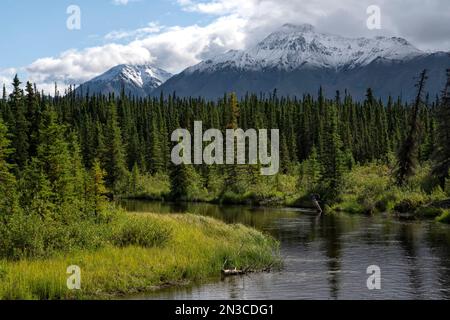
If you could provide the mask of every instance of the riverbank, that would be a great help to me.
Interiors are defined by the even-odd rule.
[[[372,214],[385,213],[402,218],[413,219],[434,219],[440,222],[449,223],[449,195],[450,190],[446,186],[445,190],[435,184],[430,177],[430,167],[426,165],[419,168],[417,174],[406,186],[402,187],[396,186],[392,179],[392,169],[388,165],[374,164],[362,166],[355,166],[352,171],[347,174],[342,188],[342,192],[335,203],[327,208],[327,211],[336,212],[342,212],[358,214]]]
[[[221,269],[228,268],[248,269],[259,271],[277,268],[280,264],[278,243],[273,239],[243,225],[229,225],[210,218],[191,215],[163,215],[147,213],[149,214],[127,215],[128,221],[117,236],[113,235],[111,243],[95,251],[81,251],[58,255],[45,259],[12,261],[0,260],[0,299],[89,299],[112,298],[154,290],[164,287],[204,281],[220,277]],[[81,290],[68,290],[67,285],[67,268],[72,265],[80,266],[81,272]]]
[[[345,172],[339,194],[332,204],[323,204],[325,213],[342,212],[353,214],[372,214],[385,213],[402,218],[415,219],[435,219],[440,222],[450,223],[450,183],[444,189],[436,185],[430,176],[431,169],[429,164],[425,163],[417,169],[417,173],[411,181],[403,187],[396,186],[392,178],[393,166],[375,162],[363,165],[354,165],[351,171]],[[310,198],[311,193],[320,193],[320,179],[315,183],[311,183],[312,179],[304,172],[300,170],[297,176],[293,173],[287,174],[280,174],[274,177],[259,177],[254,184],[247,185],[244,192],[239,194],[229,191],[223,193],[212,190],[208,190],[190,194],[185,201],[190,202],[202,202],[216,204],[257,206],[262,207],[279,207],[308,208],[315,209]],[[138,194],[131,194],[124,198],[138,200],[170,200],[169,193],[170,189],[167,177],[159,176],[161,180],[159,184],[151,183]],[[195,191],[202,188],[194,188]]]

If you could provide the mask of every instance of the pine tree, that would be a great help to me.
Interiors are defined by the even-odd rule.
[[[11,165],[7,164],[7,159],[13,150],[9,148],[10,141],[7,137],[8,130],[0,118],[0,226],[2,223],[6,223],[8,217],[12,214],[18,210],[18,199],[16,189],[16,181],[14,176],[11,172]]]
[[[338,130],[338,120],[336,106],[332,105],[327,108],[327,123],[325,128],[324,139],[323,153],[321,156],[321,161],[323,169],[322,177],[325,184],[326,192],[323,198],[332,201],[336,198],[339,193],[342,182],[344,167],[344,162],[341,139]]]
[[[395,170],[396,183],[400,186],[404,185],[410,177],[414,175],[418,160],[419,116],[420,108],[423,102],[422,97],[427,77],[426,75],[427,71],[425,69],[421,74],[418,82],[416,85],[418,91],[412,111],[408,134],[398,154],[398,161],[396,171]]]
[[[445,183],[445,179],[449,179],[450,161],[450,68],[447,71],[447,82],[443,92],[441,102],[437,112],[436,120],[437,124],[437,140],[435,152],[433,156],[434,164],[432,173],[437,177],[442,185]]]
[[[37,150],[37,154],[36,158],[38,167],[40,171],[48,181],[52,195],[51,202],[60,207],[64,205],[71,206],[76,199],[76,187],[74,184],[73,168],[74,162],[69,150],[69,144],[65,132],[67,128],[57,123],[57,114],[52,108],[48,108],[43,115],[43,119],[40,130],[40,141]]]
[[[319,159],[317,149],[314,145],[312,148],[311,154],[305,162],[304,165],[304,174],[306,178],[306,189],[309,190],[313,190],[318,184],[320,182],[322,169]]]
[[[107,206],[107,199],[106,195],[107,193],[107,189],[104,182],[104,178],[106,173],[101,167],[101,162],[97,159],[95,159],[92,168],[90,172],[90,179],[88,180],[87,187],[88,206],[88,210],[93,213],[95,219],[100,219],[101,215],[105,210]]]
[[[138,194],[140,187],[139,183],[140,179],[140,174],[139,167],[136,162],[133,167],[131,172],[130,179],[129,191],[131,194],[135,196],[138,195]]]
[[[126,168],[125,153],[122,141],[121,130],[118,124],[116,107],[114,104],[110,104],[108,111],[108,115],[105,133],[105,150],[106,152],[102,158],[104,161],[104,168],[107,173],[106,180],[108,187],[117,194],[120,194],[126,184],[128,173]]]
[[[13,81],[13,91],[10,96],[9,102],[11,111],[13,115],[12,123],[9,123],[10,129],[13,132],[12,145],[15,151],[12,155],[12,160],[16,165],[15,171],[18,173],[25,167],[28,157],[29,144],[28,137],[28,128],[29,124],[26,118],[25,112],[24,97],[22,89],[20,89],[20,83],[18,76],[16,75]]]
[[[30,82],[27,82],[26,87],[26,109],[25,107],[26,113],[26,118],[29,124],[28,136],[29,148],[29,156],[31,157],[36,156],[37,149],[37,145],[39,141],[39,130],[41,115],[38,104],[38,100],[33,86]]]
[[[150,121],[150,153],[149,166],[151,174],[155,174],[163,171],[164,167],[164,159],[166,150],[163,148],[162,139],[157,125],[157,121],[156,112],[154,112]]]
[[[246,180],[247,176],[245,168],[243,165],[235,164],[226,164],[226,189],[233,192],[238,194],[243,193],[247,190],[248,186]],[[227,101],[226,111],[227,115],[227,120],[226,129],[233,130],[238,129],[239,125],[240,110],[237,99],[236,94],[232,93]],[[235,163],[237,160],[237,146],[235,142],[234,147],[234,155]]]

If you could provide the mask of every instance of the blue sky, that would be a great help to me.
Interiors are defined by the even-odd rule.
[[[134,64],[151,63],[172,73],[177,73],[187,67],[231,49],[243,49],[253,45],[284,24],[289,23],[297,24],[310,23],[319,31],[354,37],[372,37],[378,35],[403,37],[422,50],[434,51],[439,50],[450,51],[450,1],[444,0],[383,0],[155,0],[2,0],[0,7],[0,86],[4,83],[8,86],[17,72],[22,80],[35,82],[42,89],[52,93],[55,81],[61,87],[83,83],[117,65],[125,63]],[[367,8],[372,5],[380,6],[382,26],[381,30],[368,30],[367,25]],[[67,30],[66,23],[69,16],[66,12],[69,5],[78,5],[81,11],[81,30]]]
[[[107,42],[103,38],[106,34],[114,30],[132,30],[146,26],[149,22],[158,21],[163,24],[184,26],[194,24],[206,24],[210,18],[194,12],[187,12],[182,10],[175,0],[149,0],[132,1],[125,5],[115,5],[112,0],[42,0],[38,1],[22,0],[3,0],[1,4],[1,20],[2,30],[0,46],[1,57],[0,62],[0,69],[25,65],[30,63],[37,58],[56,55],[61,52],[73,48],[82,48],[101,45]],[[69,15],[65,14],[67,7],[73,4],[80,6],[82,17],[81,30],[70,31],[66,27],[66,21]]]

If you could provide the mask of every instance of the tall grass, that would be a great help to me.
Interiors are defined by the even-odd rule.
[[[174,215],[166,216],[154,214],[145,214],[140,217],[132,215],[113,232],[111,244],[97,250],[87,251],[79,251],[69,254],[61,254],[47,259],[12,261],[0,260],[0,299],[65,299],[112,298],[122,294],[130,294],[157,289],[165,285],[181,284],[194,281],[200,281],[219,276],[222,268],[231,268],[260,270],[279,265],[278,244],[275,240],[257,231],[241,225],[228,225],[210,218],[191,215]],[[67,277],[66,270],[69,265],[78,265],[81,269],[81,290],[69,290],[66,285]],[[137,227],[135,223],[142,223],[143,227]],[[118,240],[120,247],[112,245]],[[144,232],[148,227],[149,233]]]
[[[407,213],[424,218],[434,218],[443,212],[437,208],[429,207],[433,203],[445,199],[448,197],[440,187],[432,188],[429,181],[430,173],[430,167],[426,165],[419,168],[417,173],[405,187],[398,187],[392,179],[392,172],[388,165],[373,163],[361,166],[355,166],[352,171],[347,174],[345,183],[339,201],[332,208],[333,210],[354,213],[364,213],[371,214],[379,212],[388,212]]]

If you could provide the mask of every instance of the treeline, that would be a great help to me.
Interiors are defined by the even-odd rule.
[[[344,173],[357,163],[363,164],[375,161],[387,163],[395,158],[408,139],[413,139],[414,145],[407,156],[412,162],[434,160],[436,184],[445,184],[450,164],[450,112],[448,87],[442,97],[429,97],[420,92],[418,101],[413,102],[390,98],[384,103],[375,97],[369,88],[363,102],[354,101],[349,94],[337,92],[334,99],[326,99],[321,89],[316,97],[307,94],[301,98],[278,97],[276,91],[270,95],[247,95],[238,101],[235,95],[227,95],[215,102],[199,98],[179,98],[175,94],[156,98],[134,98],[123,93],[119,96],[77,96],[71,88],[62,96],[58,94],[52,97],[39,93],[34,85],[27,83],[24,91],[17,76],[13,83],[13,91],[8,95],[4,87],[0,107],[0,210],[4,225],[17,211],[32,215],[38,220],[52,219],[64,223],[82,218],[103,219],[106,195],[170,197],[175,200],[236,200],[243,195],[265,199],[277,197],[288,189],[302,188],[310,192],[318,192],[328,199],[336,198]],[[280,129],[280,156],[281,174],[274,177],[260,177],[257,165],[208,166],[204,165],[175,166],[170,163],[170,152],[174,144],[170,141],[171,133],[178,128],[186,128],[192,131],[195,120],[202,121],[204,128]],[[415,172],[412,164],[402,182]]]

